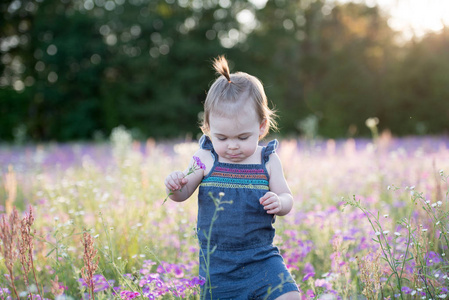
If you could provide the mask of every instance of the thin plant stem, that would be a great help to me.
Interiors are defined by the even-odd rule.
[[[381,239],[379,235],[376,240],[379,244],[385,260],[388,264],[390,268],[395,276],[397,280],[397,283],[401,297],[401,299],[403,299],[403,295],[401,283],[401,278],[398,273],[395,264],[391,262],[389,258],[392,255],[390,250],[388,246],[386,250]],[[388,242],[385,236],[382,231],[381,225],[376,218],[376,216],[371,213],[372,212],[366,210],[365,208],[361,206],[360,202],[355,199],[355,196],[353,196],[353,202],[347,202],[347,203],[360,209],[365,215],[374,231],[376,232],[376,228],[371,219],[370,215],[376,220],[376,224],[380,229],[380,233],[383,237],[386,243],[388,244]]]

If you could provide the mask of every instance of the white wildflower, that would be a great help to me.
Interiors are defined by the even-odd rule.
[[[226,194],[223,192],[219,192],[219,196],[222,197]]]
[[[379,123],[379,119],[376,117],[372,118],[368,118],[365,122],[365,125],[370,128],[375,128]]]
[[[442,205],[442,201],[438,201],[437,204],[439,207]]]
[[[380,236],[381,235],[381,231],[380,233],[379,231],[375,233],[376,236]]]
[[[442,294],[437,296],[440,298],[443,299],[447,297],[447,294]]]
[[[430,206],[435,207],[437,206],[437,203],[434,203]]]
[[[425,203],[430,204],[430,200],[426,200]]]
[[[438,273],[434,275],[436,277],[434,278],[439,278],[440,275]]]
[[[422,231],[423,232],[427,232],[428,229],[423,228]]]
[[[120,257],[117,257],[117,260],[121,260],[122,259],[121,255]]]
[[[390,215],[386,214],[385,213],[384,218],[386,218]]]
[[[411,293],[412,296],[416,294],[416,290],[413,290]]]
[[[442,256],[445,256],[445,253],[442,253]]]
[[[400,236],[402,234],[398,232],[393,233],[397,236]]]
[[[136,254],[132,256],[132,258],[136,258],[138,256]]]
[[[143,258],[144,256],[145,258],[145,254],[140,254],[139,256]]]
[[[386,235],[390,232],[387,230],[386,230],[382,232],[384,233],[382,234]]]
[[[440,221],[438,221],[434,224],[437,225],[441,224],[440,223]]]

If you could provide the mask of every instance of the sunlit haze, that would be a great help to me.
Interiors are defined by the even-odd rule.
[[[410,39],[413,35],[420,37],[429,32],[437,32],[449,25],[449,0],[357,0],[351,2],[359,3],[365,3],[370,6],[373,6],[377,4],[387,13],[391,16],[388,23],[391,28],[402,33],[402,36],[406,39]],[[338,0],[335,2],[350,2],[349,0]]]
[[[445,26],[449,25],[449,0],[378,0],[379,5],[383,7],[390,13],[392,17],[389,21],[390,27],[403,33],[405,38],[409,38],[414,34],[419,37],[428,32],[434,31],[435,32],[440,31]]]
[[[410,39],[413,35],[420,37],[429,32],[437,32],[449,25],[449,0],[354,0],[351,2],[360,3],[364,3],[370,6],[378,4],[390,15],[389,26],[393,29],[401,33],[405,39]],[[265,6],[267,0],[250,0],[257,8],[261,8]],[[349,2],[352,0],[335,0],[335,2],[344,3]]]

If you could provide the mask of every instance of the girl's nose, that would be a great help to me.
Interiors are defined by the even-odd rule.
[[[229,142],[228,147],[230,149],[237,149],[238,147],[238,143],[234,142]]]

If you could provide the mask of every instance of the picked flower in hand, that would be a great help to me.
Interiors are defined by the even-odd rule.
[[[196,171],[201,169],[205,170],[206,168],[206,166],[202,162],[199,157],[195,156],[193,156],[193,163],[186,174],[183,176],[185,177],[189,175],[194,173]],[[164,200],[163,203],[164,205],[166,201],[167,201],[170,195],[173,195],[173,191],[170,191],[170,192]],[[180,190],[181,192],[181,189]]]

